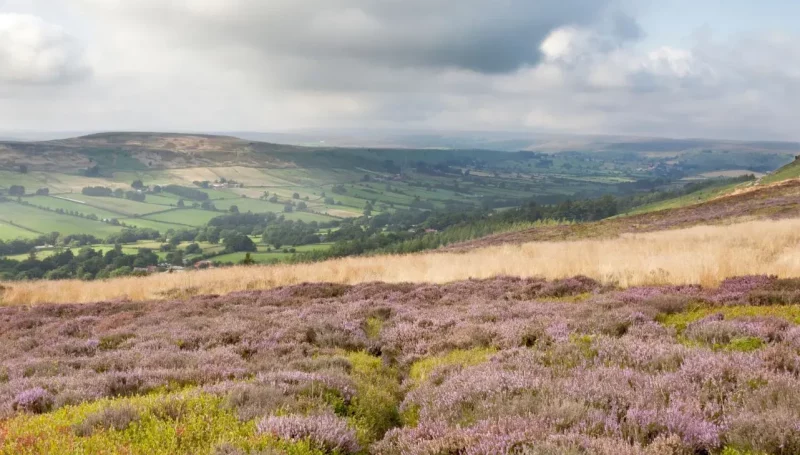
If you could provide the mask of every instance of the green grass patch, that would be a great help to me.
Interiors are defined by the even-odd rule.
[[[370,317],[365,320],[364,325],[364,330],[366,335],[368,339],[373,340],[378,338],[383,327],[384,322],[381,318],[375,317]]]
[[[0,432],[4,437],[0,454],[61,454],[65,453],[150,454],[211,454],[216,445],[227,442],[236,446],[256,448],[263,447],[275,442],[255,435],[255,422],[240,422],[234,414],[221,406],[221,399],[211,395],[194,392],[183,392],[175,395],[155,394],[146,396],[122,399],[105,399],[76,406],[69,406],[44,415],[21,414],[0,424]],[[88,423],[97,421],[104,411],[123,406],[133,408],[136,417],[122,428],[104,427],[100,421],[89,433],[85,429]]]
[[[357,394],[350,406],[351,422],[356,429],[360,442],[365,446],[383,437],[386,431],[401,424],[398,410],[401,399],[399,376],[396,369],[383,364],[380,358],[361,352],[346,354],[352,366],[351,377],[356,384]]]
[[[766,184],[774,183],[789,179],[800,178],[800,161],[797,160],[779,169],[775,172],[765,177],[761,180],[761,183]]]
[[[800,305],[771,305],[767,306],[737,306],[715,307],[704,307],[698,308],[685,312],[668,315],[663,315],[659,317],[659,322],[675,328],[680,332],[684,331],[688,324],[697,321],[710,315],[720,313],[724,315],[726,319],[732,319],[749,317],[770,316],[784,319],[795,324],[800,324]]]
[[[741,183],[735,183],[727,185],[708,188],[678,197],[641,206],[624,215],[633,215],[659,211],[664,210],[684,207],[705,202],[716,197],[721,196],[730,192],[743,184]]]
[[[441,367],[458,365],[464,367],[477,365],[486,362],[493,353],[497,350],[493,348],[476,348],[467,350],[454,350],[442,355],[428,357],[413,364],[409,372],[409,379],[416,385],[422,384],[434,370]]]
[[[754,351],[762,347],[764,343],[760,338],[754,337],[739,337],[741,338],[736,338],[731,341],[726,348],[733,351],[748,352]]]

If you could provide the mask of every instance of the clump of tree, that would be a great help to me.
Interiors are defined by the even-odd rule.
[[[119,244],[115,248],[105,253],[88,247],[82,248],[76,255],[70,248],[64,251],[43,259],[38,259],[35,252],[31,252],[28,258],[22,261],[17,261],[6,259],[0,259],[0,280],[10,280],[50,279],[54,280],[69,279],[81,279],[85,280],[102,279],[133,274],[137,268],[144,268],[157,265],[159,260],[158,256],[149,249],[140,249],[136,255],[130,255],[124,254]]]
[[[290,245],[294,246],[320,243],[321,240],[317,232],[320,226],[316,223],[306,223],[302,221],[283,221],[283,222],[271,224],[264,231],[262,235],[262,242],[268,244],[273,245],[276,249],[284,245]]]
[[[224,243],[226,253],[241,252],[254,252],[258,250],[256,245],[249,236],[238,233],[232,233],[223,239],[223,245]]]
[[[125,198],[131,200],[139,202],[144,202],[146,198],[146,193],[137,191],[128,191],[126,192],[125,193]]]
[[[192,188],[176,185],[167,185],[162,187],[162,191],[169,193],[174,194],[182,198],[189,199],[197,201],[205,201],[209,200],[209,195],[205,192],[196,188]]]
[[[110,197],[114,196],[114,191],[110,188],[99,186],[93,186],[91,187],[86,187],[82,189],[82,194],[87,196],[96,197]]]

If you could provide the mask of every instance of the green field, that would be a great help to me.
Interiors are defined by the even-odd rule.
[[[0,221],[0,239],[4,239],[8,240],[22,238],[34,238],[38,236],[38,234],[22,228],[8,224],[7,222]],[[4,215],[1,210],[6,206],[0,204],[0,218]]]
[[[283,253],[283,249],[267,252],[265,246],[259,246],[259,252],[250,253],[252,259],[257,263],[266,263],[282,261],[292,257],[295,253]],[[238,252],[215,256],[211,260],[215,262],[226,263],[239,263],[245,258],[247,253],[243,252]],[[323,250],[327,250],[333,245],[329,243],[322,243],[313,245],[305,245],[294,247],[287,247],[285,249],[294,248],[297,253]]]
[[[73,195],[63,196],[78,201],[83,202],[87,205],[112,212],[122,216],[139,216],[171,209],[169,207],[148,203],[147,201],[143,202],[134,201],[121,198],[107,197],[95,197],[78,194]]]
[[[171,211],[149,215],[143,218],[147,220],[164,222],[187,226],[203,226],[207,224],[209,220],[222,214],[218,212],[201,210],[197,209],[177,209]]]
[[[131,227],[154,229],[162,233],[164,233],[169,230],[185,229],[188,226],[171,223],[152,220],[145,218],[137,217],[139,218],[125,218],[118,220],[128,226],[133,226]]]
[[[7,188],[12,185],[20,185],[24,186],[26,190],[26,194],[34,194],[38,188],[48,188],[51,193],[79,193],[83,187],[96,185],[102,183],[113,188],[128,188],[128,185],[105,181],[79,175],[57,173],[51,172],[32,171],[26,174],[4,170],[0,170],[0,188]]]
[[[62,215],[48,211],[15,203],[1,203],[0,208],[0,221],[10,222],[36,232],[43,233],[59,232],[64,235],[81,234],[90,234],[101,238],[119,232],[122,228],[118,226],[113,226],[105,223],[67,215]]]
[[[156,194],[147,194],[146,200],[145,202],[149,204],[154,204],[166,206],[176,206],[180,198],[177,196],[167,193],[162,193]]]
[[[60,209],[66,211],[71,211],[81,213],[86,215],[93,214],[102,219],[108,219],[119,218],[119,214],[83,203],[67,200],[72,198],[68,196],[37,196],[27,197],[23,200],[38,207],[46,207],[55,210]]]
[[[284,204],[267,202],[258,199],[238,197],[234,199],[216,200],[214,203],[217,209],[221,210],[228,211],[230,207],[236,205],[240,213],[250,212],[257,213],[266,213],[268,212],[279,213],[283,212]]]

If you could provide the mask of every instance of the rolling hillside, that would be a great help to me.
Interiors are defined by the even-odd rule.
[[[523,243],[537,241],[571,240],[614,237],[622,234],[649,232],[703,225],[724,224],[756,219],[782,219],[800,217],[800,160],[796,160],[755,183],[738,184],[707,191],[702,191],[637,209],[630,215],[624,215],[593,223],[538,227],[533,229],[496,235],[448,247],[448,251],[463,251],[508,243]]]

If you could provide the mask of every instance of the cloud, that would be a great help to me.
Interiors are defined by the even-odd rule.
[[[88,72],[83,59],[82,50],[75,40],[60,27],[50,24],[35,16],[22,14],[0,13],[0,83],[23,84],[58,84],[68,82],[85,76]]]
[[[798,139],[796,107],[800,102],[800,46],[796,35],[765,31],[718,40],[682,29],[686,39],[662,43],[650,38],[628,0],[288,0],[21,0],[16,3],[36,6],[27,11],[45,15],[49,24],[30,16],[0,14],[0,120],[0,124],[33,129],[263,130],[315,127],[510,130],[744,138]],[[86,76],[89,67],[93,77],[81,84],[64,84]]]
[[[541,59],[539,43],[553,30],[566,24],[584,25],[606,22],[620,38],[630,38],[638,30],[634,20],[611,8],[612,0],[501,0],[490,5],[483,0],[389,0],[381,1],[359,0],[269,0],[211,0],[163,2],[159,0],[139,0],[135,2],[102,0],[82,0],[103,13],[134,17],[151,25],[159,23],[164,33],[185,46],[243,46],[263,56],[347,61],[396,68],[436,68],[461,69],[490,74],[511,72],[523,66],[535,64]]]

